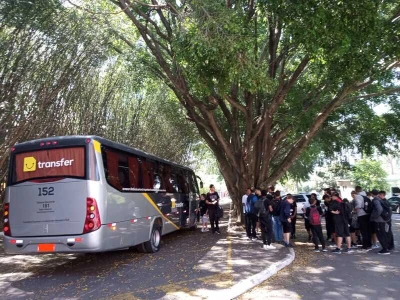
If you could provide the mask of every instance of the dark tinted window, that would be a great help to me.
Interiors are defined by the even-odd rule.
[[[108,183],[113,187],[120,191],[124,190],[133,190],[140,188],[139,179],[139,170],[140,168],[138,159],[135,156],[103,147],[102,149],[104,166],[106,179]]]
[[[303,197],[305,196],[300,195],[302,196],[294,196],[295,200],[297,203],[306,202],[305,198]]]

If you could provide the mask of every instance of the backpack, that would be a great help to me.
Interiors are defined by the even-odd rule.
[[[245,208],[245,212],[248,213],[256,213],[254,205],[255,203],[256,202],[252,199],[257,196],[254,195],[252,194],[248,196],[247,199]]]
[[[260,215],[267,215],[268,213],[265,207],[264,202],[267,199],[265,198],[261,198],[257,200],[254,205],[255,209],[260,217]]]
[[[321,225],[321,217],[319,212],[317,208],[318,207],[309,207],[310,210],[308,218],[311,225],[315,226],[317,225]]]
[[[345,219],[351,223],[352,219],[352,211],[351,204],[347,202],[342,202],[342,213]]]
[[[278,216],[280,215],[281,201],[279,200],[273,199],[272,202],[273,214],[274,216]]]
[[[373,208],[371,199],[367,198],[369,197],[363,196],[362,196],[364,200],[364,204],[363,209],[367,214],[371,214]]]
[[[386,203],[382,201],[381,204],[383,210],[380,216],[381,216],[384,221],[386,222],[390,221],[392,216],[392,212],[391,207],[386,204]]]

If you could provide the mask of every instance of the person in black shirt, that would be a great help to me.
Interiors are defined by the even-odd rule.
[[[271,244],[273,231],[272,216],[272,201],[273,197],[271,195],[267,194],[267,190],[262,190],[261,193],[261,199],[263,202],[264,209],[259,212],[259,220],[261,229],[261,233],[263,242],[263,249],[269,250],[270,249],[276,249],[276,247],[272,245]]]
[[[220,235],[218,220],[217,212],[217,208],[219,205],[219,200],[220,198],[218,194],[215,190],[215,187],[212,183],[210,186],[210,191],[206,196],[206,201],[211,227],[212,234],[216,233]]]
[[[296,239],[296,230],[297,212],[297,205],[296,200],[297,199],[293,198],[294,200],[292,204],[291,205],[291,211],[294,213],[291,216],[291,233],[291,237],[292,239]]]
[[[282,222],[283,234],[284,242],[286,247],[294,247],[292,246],[294,245],[290,244],[290,239],[292,227],[291,226],[292,218],[295,213],[293,208],[292,205],[294,201],[293,197],[291,194],[287,194],[286,199],[286,200],[281,203],[280,216],[280,221]]]

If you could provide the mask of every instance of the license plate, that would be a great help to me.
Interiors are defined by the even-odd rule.
[[[54,252],[56,247],[56,244],[39,244],[38,247],[37,251],[40,252]]]

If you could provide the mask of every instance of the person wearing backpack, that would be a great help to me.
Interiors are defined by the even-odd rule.
[[[273,223],[273,229],[275,242],[280,243],[283,241],[283,233],[282,224],[280,219],[280,215],[281,205],[282,201],[280,195],[280,191],[276,191],[274,194],[274,198],[272,201],[272,205],[273,213],[272,211],[273,219],[272,217]]]
[[[370,224],[370,209],[372,209],[372,203],[370,199],[365,196],[360,195],[357,191],[352,191],[351,194],[354,200],[355,204],[354,209],[357,215],[357,218],[362,238],[362,249],[366,250],[372,247],[371,237]]]
[[[269,250],[277,248],[275,246],[271,245],[273,228],[272,223],[272,209],[271,200],[274,198],[268,194],[266,190],[261,190],[261,197],[256,204],[260,204],[262,205],[257,205],[259,222],[260,222],[262,241],[263,239],[263,249]]]
[[[258,199],[258,197],[255,193],[260,193],[260,189],[256,188],[258,189],[253,189],[251,190],[251,194],[247,197],[245,210],[246,212],[246,230],[247,236],[250,241],[254,239],[257,239],[256,233],[256,229],[257,217],[255,205]]]
[[[310,205],[306,210],[305,214],[309,222],[311,228],[313,241],[315,246],[315,248],[314,252],[320,252],[318,244],[318,240],[320,241],[322,248],[323,253],[324,252],[328,252],[327,251],[325,247],[325,242],[322,230],[321,219],[322,214],[323,216],[323,212],[321,206],[317,206],[316,203],[316,199],[312,198],[311,200],[310,198]]]
[[[281,205],[280,214],[280,220],[282,225],[283,231],[283,235],[285,247],[292,247],[294,246],[290,243],[290,239],[292,228],[291,224],[293,215],[295,214],[294,210],[292,207],[294,200],[293,196],[291,194],[287,194],[286,197],[285,201],[282,201]]]
[[[393,251],[395,247],[394,246],[394,239],[392,229],[392,219],[391,221],[392,214],[391,205],[387,199],[386,198],[386,192],[384,191],[379,191],[379,193],[378,195],[382,202],[382,207],[386,207],[385,208],[389,213],[390,218],[388,222],[386,223],[388,224],[387,229],[388,251]]]
[[[377,254],[384,255],[388,255],[391,253],[388,251],[389,245],[387,234],[386,227],[388,227],[387,220],[385,220],[387,212],[382,204],[382,200],[378,197],[379,193],[375,188],[372,192],[373,197],[372,203],[372,207],[373,207],[370,219],[373,222],[375,222],[376,230],[377,237],[382,248]]]
[[[349,229],[349,222],[351,219],[351,212],[352,210],[350,204],[343,202],[338,193],[332,193],[332,203],[330,208],[333,215],[333,219],[335,231],[336,239],[336,249],[333,250],[332,253],[341,254],[342,252],[341,248],[342,246],[343,239],[344,237],[348,248],[342,251],[346,253],[350,253],[355,252],[351,248],[351,241]]]

